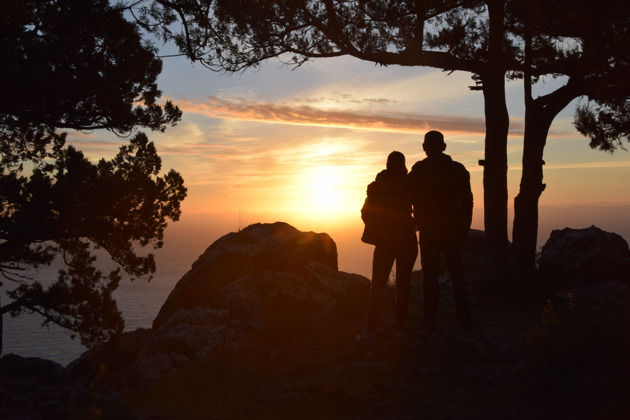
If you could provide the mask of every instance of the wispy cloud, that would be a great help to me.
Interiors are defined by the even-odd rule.
[[[592,162],[572,163],[546,165],[544,169],[598,169],[603,168],[607,169],[616,168],[626,168],[630,167],[630,162],[619,161],[617,162],[609,162],[596,161]]]
[[[177,101],[179,107],[185,112],[201,114],[211,118],[232,119],[302,125],[346,127],[356,129],[365,129],[381,131],[406,132],[421,133],[431,129],[439,129],[445,132],[454,132],[478,134],[485,133],[485,119],[477,117],[467,117],[452,115],[443,115],[439,116],[405,113],[388,114],[387,112],[369,112],[349,111],[341,109],[325,109],[302,104],[286,104],[267,102],[260,102],[242,98],[222,98],[215,96],[207,96],[204,102],[186,99]],[[522,133],[522,123],[516,120],[510,128],[513,133]],[[387,100],[372,99],[371,102],[387,103]]]

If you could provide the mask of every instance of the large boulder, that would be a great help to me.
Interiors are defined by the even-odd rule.
[[[369,280],[360,275],[338,272],[336,245],[329,235],[299,231],[285,223],[252,225],[237,233],[231,233],[214,242],[178,282],[159,312],[151,330],[142,330],[126,333],[117,341],[97,351],[88,352],[68,367],[75,377],[82,377],[85,383],[89,382],[98,366],[105,366],[107,373],[102,382],[105,388],[113,391],[145,387],[167,374],[198,362],[210,360],[214,355],[256,352],[293,342],[304,347],[322,336],[362,321],[369,290]]]
[[[542,249],[539,263],[540,273],[543,279],[550,283],[561,283],[572,282],[584,284],[590,284],[611,281],[630,281],[630,250],[627,242],[618,234],[604,231],[594,226],[583,229],[574,229],[568,228],[552,231],[550,237]]]
[[[337,271],[337,253],[336,244],[329,235],[324,233],[301,232],[286,223],[279,222],[272,224],[255,224],[235,233],[228,234],[213,243],[193,265],[191,270],[182,277],[168,297],[153,323],[153,328],[159,328],[171,315],[182,309],[191,309],[198,306],[221,307],[219,300],[223,300],[225,296],[225,287],[232,287],[239,279],[255,277],[257,278],[266,273],[283,273],[301,276],[310,270],[315,262],[332,271]],[[231,292],[248,292],[240,289]]]

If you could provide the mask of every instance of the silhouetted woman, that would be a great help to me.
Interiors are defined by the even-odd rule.
[[[366,204],[362,210],[362,217],[366,226],[363,241],[375,245],[373,258],[372,277],[367,313],[366,329],[355,337],[359,343],[370,344],[374,343],[378,317],[380,313],[384,293],[394,262],[396,262],[396,308],[395,331],[404,331],[408,311],[410,282],[413,268],[418,252],[418,247],[415,232],[415,226],[412,216],[412,206],[409,194],[407,172],[405,157],[402,153],[395,151],[389,154],[385,170],[381,171],[373,182],[368,185]]]

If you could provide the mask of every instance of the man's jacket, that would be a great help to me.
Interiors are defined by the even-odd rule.
[[[453,161],[449,155],[440,154],[425,159],[414,164],[408,176],[410,192],[414,210],[414,220],[421,233],[441,235],[446,238],[461,239],[465,238],[472,222],[473,202],[469,173],[461,163]]]

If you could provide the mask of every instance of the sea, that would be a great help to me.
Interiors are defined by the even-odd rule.
[[[215,241],[224,235],[242,228],[234,217],[227,218],[214,215],[193,215],[182,217],[181,221],[166,228],[164,248],[155,251],[157,270],[152,279],[123,280],[114,295],[125,320],[125,330],[130,331],[139,328],[150,328],[160,308],[178,281],[191,267],[194,261]],[[76,359],[86,350],[69,332],[54,325],[42,327],[42,317],[36,314],[25,314],[14,319],[5,313],[3,320],[3,355],[13,353],[26,357],[39,357],[53,360],[64,366]],[[630,205],[614,205],[610,206],[582,206],[541,208],[539,228],[539,246],[543,245],[553,229],[572,228],[584,228],[594,225],[604,230],[620,234],[626,241],[630,242]],[[362,226],[359,219],[357,223],[329,229],[321,225],[312,227],[302,224],[292,224],[301,231],[327,232],[337,243],[339,270],[370,277],[373,247],[360,241]],[[44,282],[55,277],[59,266],[52,266],[40,270],[37,278]],[[0,303],[5,304],[9,301],[5,291],[9,283],[3,279],[5,284],[0,289]],[[482,229],[481,212],[477,210],[472,228]],[[418,259],[416,269],[421,268]]]

